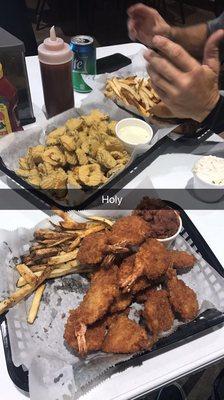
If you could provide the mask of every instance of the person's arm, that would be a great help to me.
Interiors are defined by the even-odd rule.
[[[202,128],[206,129],[210,129],[217,134],[224,132],[224,97],[220,95],[219,101],[218,102],[215,107],[207,117],[201,124]]]
[[[208,27],[206,23],[196,25],[183,28],[171,26],[169,38],[173,41],[179,44],[189,53],[198,59],[201,59],[203,56],[203,52],[205,44],[209,35]]]

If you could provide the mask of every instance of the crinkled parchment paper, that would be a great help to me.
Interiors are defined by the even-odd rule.
[[[30,396],[32,400],[38,400],[43,397],[52,400],[71,400],[80,397],[86,390],[100,382],[107,376],[107,372],[110,368],[109,374],[113,373],[113,366],[117,363],[132,357],[128,355],[113,355],[101,353],[95,353],[84,359],[80,359],[70,350],[66,346],[63,339],[64,327],[69,310],[76,307],[81,300],[88,286],[87,280],[77,274],[50,281],[47,285],[35,325],[28,325],[26,321],[28,308],[32,298],[22,302],[8,312],[7,317],[14,365],[24,365],[29,371]],[[223,294],[224,280],[212,267],[208,265],[196,251],[196,247],[191,247],[183,237],[179,236],[174,244],[176,248],[186,250],[194,254],[197,259],[197,265],[189,272],[182,276],[183,280],[197,292],[201,312],[214,307],[224,312],[224,298]],[[0,229],[0,251],[1,263],[0,298],[4,298],[9,293],[15,290],[15,285],[19,274],[14,270],[15,262],[19,262],[19,256],[28,250],[29,244],[33,237],[34,230],[40,227],[47,227],[51,226],[47,219],[32,229],[21,228],[11,232]],[[54,222],[58,221],[58,217],[53,217]],[[180,324],[176,320],[175,327]]]

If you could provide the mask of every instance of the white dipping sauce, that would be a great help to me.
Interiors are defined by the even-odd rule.
[[[145,129],[139,126],[133,126],[125,126],[119,129],[119,136],[123,141],[132,145],[135,145],[147,143],[150,139],[150,137],[149,132]]]
[[[220,186],[224,185],[224,158],[222,158],[214,156],[204,156],[196,163],[194,168],[193,171],[200,179],[211,184],[220,185]]]

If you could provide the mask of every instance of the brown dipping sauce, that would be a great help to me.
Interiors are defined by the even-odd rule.
[[[179,218],[178,216],[178,212],[172,209],[164,202],[158,199],[151,199],[145,196],[133,212],[133,214],[142,217],[145,221],[149,222],[151,232],[149,236],[151,238],[161,239],[165,239],[175,235],[179,228],[180,224]]]

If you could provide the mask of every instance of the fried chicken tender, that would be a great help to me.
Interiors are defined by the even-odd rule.
[[[167,287],[169,299],[174,311],[176,312],[183,321],[189,321],[193,320],[197,316],[199,309],[196,293],[181,280],[177,278],[175,271],[169,268],[167,275]]]
[[[108,233],[106,232],[98,232],[89,235],[82,240],[77,256],[77,260],[82,264],[89,265],[94,265],[102,262],[103,259],[105,254],[106,246],[108,242]]]
[[[74,325],[75,333],[78,342],[78,346],[80,354],[85,354],[87,350],[85,337],[87,325],[91,325],[102,318],[106,313],[116,297],[118,297],[119,292],[117,282],[117,268],[118,267],[114,266],[106,270],[102,268],[93,275],[91,280],[90,287],[79,306],[74,310],[69,313],[75,321]]]
[[[125,315],[120,315],[111,324],[102,346],[102,351],[109,353],[124,353],[122,354],[130,353],[134,353],[139,351],[148,350],[152,348],[152,344],[148,337],[147,333],[145,329],[135,322],[131,320]]]
[[[148,327],[152,333],[154,337],[158,337],[159,333],[165,332],[171,329],[173,325],[174,320],[174,316],[170,305],[168,297],[168,293],[164,290],[151,290],[148,296],[148,298],[144,306],[143,316],[145,320]]]
[[[149,233],[150,229],[148,223],[140,217],[136,216],[125,216],[116,221],[112,229],[109,240],[111,244],[118,244],[130,247],[141,244],[147,237]]]
[[[192,254],[188,254],[188,253],[184,251],[180,251],[174,250],[170,252],[171,257],[173,266],[177,271],[177,272],[181,272],[185,270],[185,269],[189,269],[193,268],[196,262],[196,258]]]
[[[89,353],[101,350],[105,335],[106,335],[106,321],[107,320],[103,319],[99,321],[88,327],[85,336],[87,353]],[[64,338],[67,343],[69,347],[73,348],[76,352],[80,352],[79,351],[78,341],[75,334],[75,329],[76,319],[74,314],[70,313],[67,322],[65,326]]]

